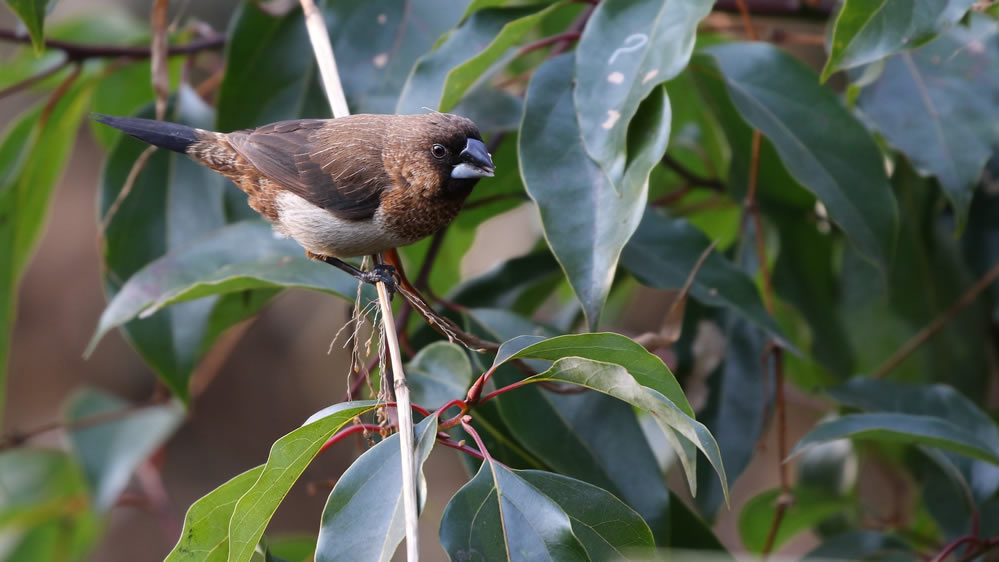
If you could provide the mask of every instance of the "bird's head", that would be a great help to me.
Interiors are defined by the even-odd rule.
[[[495,167],[486,147],[476,126],[471,120],[457,115],[437,113],[420,115],[420,139],[413,148],[418,152],[418,158],[427,170],[433,170],[445,194],[449,196],[465,197],[469,193],[479,179],[493,176]]]

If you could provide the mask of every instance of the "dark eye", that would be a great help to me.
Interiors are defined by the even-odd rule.
[[[447,149],[443,145],[439,144],[434,144],[431,149],[431,151],[434,157],[440,159],[447,155]]]

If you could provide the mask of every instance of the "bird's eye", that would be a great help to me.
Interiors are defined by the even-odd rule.
[[[447,155],[447,149],[443,145],[439,144],[433,144],[431,151],[434,157],[440,159]]]

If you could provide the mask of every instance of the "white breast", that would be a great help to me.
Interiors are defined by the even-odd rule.
[[[386,227],[380,208],[371,219],[355,220],[342,219],[290,192],[282,192],[277,199],[279,223],[274,226],[278,231],[294,239],[306,249],[317,254],[343,258],[373,254],[413,242],[394,235]]]

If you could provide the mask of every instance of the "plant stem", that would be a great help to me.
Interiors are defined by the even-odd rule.
[[[668,154],[665,154],[662,159],[663,164],[673,170],[674,172],[693,186],[708,188],[719,192],[723,192],[725,188],[724,182],[716,178],[705,178],[695,173],[680,162]]]
[[[68,60],[76,62],[96,58],[112,58],[116,57],[132,59],[143,59],[152,57],[151,47],[142,46],[93,45],[52,39],[44,40],[46,47],[61,51],[66,54]],[[170,46],[167,50],[167,56],[191,54],[205,50],[215,50],[223,47],[226,42],[226,37],[222,35],[193,40],[185,44]],[[30,36],[7,29],[0,29],[0,41],[23,43],[30,43]]]

